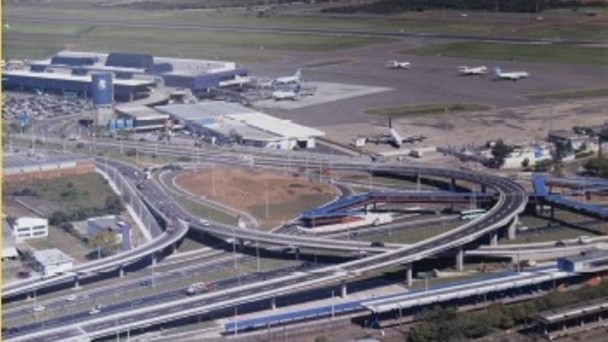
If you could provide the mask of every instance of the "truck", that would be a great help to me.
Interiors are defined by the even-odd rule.
[[[216,287],[214,283],[204,282],[200,282],[198,283],[194,283],[189,286],[186,290],[186,294],[191,295],[199,294],[202,293],[207,292],[211,290],[214,290]]]
[[[412,150],[409,152],[409,156],[411,157],[418,158],[422,158],[423,154],[423,152],[419,150]]]

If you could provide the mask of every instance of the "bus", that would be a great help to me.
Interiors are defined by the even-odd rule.
[[[483,215],[487,212],[487,210],[479,208],[475,209],[464,210],[460,212],[460,219],[463,220],[472,220],[477,218]]]
[[[215,289],[215,285],[216,284],[212,283],[198,282],[200,283],[196,283],[192,284],[187,288],[186,293],[189,295],[193,295],[209,291]]]

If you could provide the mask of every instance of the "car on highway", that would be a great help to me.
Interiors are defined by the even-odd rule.
[[[203,225],[204,226],[209,226],[210,224],[210,222],[206,220],[201,218],[199,221],[199,223]]]
[[[73,295],[68,295],[66,298],[67,301],[74,301],[79,297],[75,294],[71,294]]]
[[[42,305],[38,305],[34,307],[33,310],[34,312],[38,312],[43,311],[46,309],[45,306]]]
[[[375,241],[370,244],[371,247],[385,247],[385,244],[383,242],[377,241]]]
[[[566,247],[566,246],[565,242],[564,242],[560,240],[555,243],[555,247]]]
[[[101,305],[96,305],[95,307],[90,310],[89,310],[88,314],[90,315],[94,315],[100,312],[101,312],[101,307],[102,309]]]

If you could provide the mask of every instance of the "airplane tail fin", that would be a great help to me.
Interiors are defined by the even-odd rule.
[[[388,125],[390,130],[392,127],[392,118],[393,117],[389,116],[389,120]]]
[[[500,67],[496,67],[495,70],[495,74],[498,75],[498,74],[502,73],[502,71]]]
[[[299,94],[301,89],[301,87],[299,83],[298,83],[294,91],[295,94]]]
[[[301,68],[298,68],[296,71],[295,75],[293,75],[297,78],[298,82],[301,78],[302,73]]]

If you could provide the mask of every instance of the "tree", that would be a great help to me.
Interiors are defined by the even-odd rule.
[[[121,213],[125,209],[120,197],[114,194],[111,194],[106,198],[105,203],[105,211],[109,214],[117,215]]]
[[[513,146],[506,145],[502,139],[498,139],[492,148],[491,153],[493,157],[492,162],[492,166],[498,169],[504,166],[505,160],[513,150]]]
[[[94,237],[90,239],[89,244],[96,249],[99,257],[111,255],[115,252],[120,248],[120,244],[117,242],[116,235],[111,229],[112,228],[107,228],[94,236]]]
[[[585,170],[590,173],[601,177],[608,178],[608,158],[600,157],[596,157],[598,158],[593,158],[588,160],[584,165]]]
[[[530,162],[529,158],[525,158],[522,162],[521,164],[524,169],[527,169],[529,167],[530,163]]]
[[[598,134],[598,148],[599,146],[598,155],[600,157],[602,157],[602,146],[603,142],[608,141],[608,128],[604,129]]]

